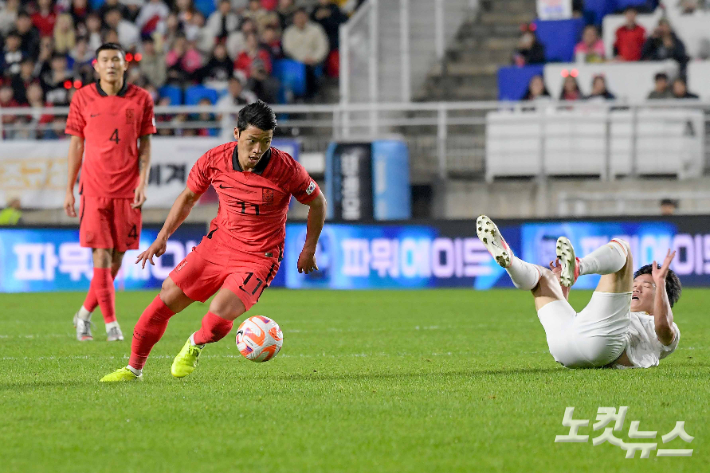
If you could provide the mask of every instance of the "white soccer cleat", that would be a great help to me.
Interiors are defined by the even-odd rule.
[[[119,341],[123,341],[124,339],[122,332],[119,326],[117,325],[116,325],[107,330],[107,340],[108,342]]]
[[[576,281],[579,275],[579,258],[576,257],[573,246],[567,237],[562,236],[558,238],[556,245],[556,254],[561,266],[560,283],[565,287],[571,287]]]
[[[76,336],[78,341],[92,341],[93,337],[91,331],[91,322],[80,318],[79,317],[77,312],[74,317],[73,322],[76,329]]]
[[[476,225],[477,235],[492,256],[501,267],[506,268],[510,266],[511,262],[512,252],[500,233],[496,225],[486,215],[482,215],[477,218]]]

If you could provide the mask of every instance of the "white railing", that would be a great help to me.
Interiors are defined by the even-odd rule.
[[[432,66],[443,59],[447,44],[451,41],[463,22],[472,17],[478,7],[478,0],[368,0],[340,30],[340,85],[341,103],[410,102],[413,92],[422,86]]]
[[[278,135],[300,138],[304,152],[324,152],[332,140],[370,140],[396,136],[405,140],[410,148],[412,180],[419,182],[458,176],[477,177],[533,176],[543,179],[550,175],[594,175],[611,181],[618,175],[643,175],[654,154],[661,153],[662,160],[694,164],[670,173],[682,178],[696,177],[710,168],[710,143],[708,139],[710,103],[685,100],[638,103],[610,102],[551,102],[542,104],[497,102],[387,103],[273,106],[279,122]],[[238,107],[224,114],[212,107],[179,106],[155,108],[158,134],[189,136],[206,132],[230,141]],[[33,109],[23,108],[0,109],[0,138],[17,140],[39,139],[57,135],[62,137],[68,108]],[[514,132],[513,136],[500,135],[500,123],[493,119],[502,116],[511,118]],[[55,117],[50,123],[38,124],[36,119],[43,114]],[[508,172],[498,172],[505,159],[509,162]],[[655,160],[656,170],[665,168]],[[14,123],[2,123],[14,116]],[[692,119],[682,118],[684,110]],[[495,147],[496,139],[505,146]],[[562,166],[573,166],[567,173]]]

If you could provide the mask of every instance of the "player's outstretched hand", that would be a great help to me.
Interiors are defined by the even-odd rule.
[[[75,200],[73,192],[67,192],[65,198],[64,207],[66,214],[70,217],[76,218],[77,216],[75,208]]]
[[[140,208],[144,204],[147,199],[145,187],[144,185],[140,185],[139,187],[135,189],[134,194],[134,200],[130,207],[135,208]]]
[[[150,261],[151,265],[155,265],[152,257],[159,257],[163,255],[166,251],[167,245],[167,241],[163,241],[162,239],[156,239],[147,250],[138,255],[135,265],[136,264],[142,263],[142,268],[144,268],[147,261]]]
[[[652,264],[652,277],[657,287],[659,282],[664,283],[666,279],[670,266],[676,254],[676,251],[672,251],[669,249],[667,254],[661,267],[659,269],[656,261],[654,260]]]
[[[297,267],[299,273],[303,273],[308,274],[311,272],[318,271],[319,269],[316,262],[315,252],[308,250],[304,249],[301,253],[298,260]]]
[[[549,266],[553,273],[557,278],[559,281],[561,278],[561,272],[562,268],[559,259],[549,262]]]

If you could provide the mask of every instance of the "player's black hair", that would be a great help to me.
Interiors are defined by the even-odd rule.
[[[102,44],[99,48],[98,47],[95,53],[95,57],[98,58],[100,52],[106,50],[115,51],[119,51],[125,60],[126,55],[125,51],[121,45],[116,43],[112,43],[108,42],[110,43],[106,43]]]
[[[673,270],[669,269],[666,279],[666,290],[671,308],[680,298],[682,289],[680,280]],[[634,280],[641,275],[652,274],[652,264],[648,264],[638,269],[634,274]],[[656,266],[659,268],[662,266],[658,265]]]
[[[259,100],[244,107],[239,111],[237,123],[237,127],[240,133],[250,126],[250,125],[264,131],[271,130],[273,131],[277,125],[276,117],[273,111],[265,102]]]

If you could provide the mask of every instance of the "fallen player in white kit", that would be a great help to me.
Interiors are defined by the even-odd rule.
[[[550,269],[529,263],[515,257],[495,225],[487,216],[477,218],[477,235],[500,266],[505,268],[517,288],[532,291],[538,316],[545,330],[550,352],[557,362],[569,368],[600,368],[604,367],[623,368],[646,368],[657,366],[660,360],[671,354],[678,346],[680,332],[673,320],[672,308],[681,296],[680,280],[669,267],[675,255],[669,251],[661,267],[654,262],[641,268],[634,275],[632,257],[628,243],[619,239],[615,239],[581,259],[575,257],[574,249],[566,237],[559,237],[556,246],[557,262],[550,262]],[[602,275],[588,305],[578,314],[567,301],[569,291],[579,275],[598,274]]]

